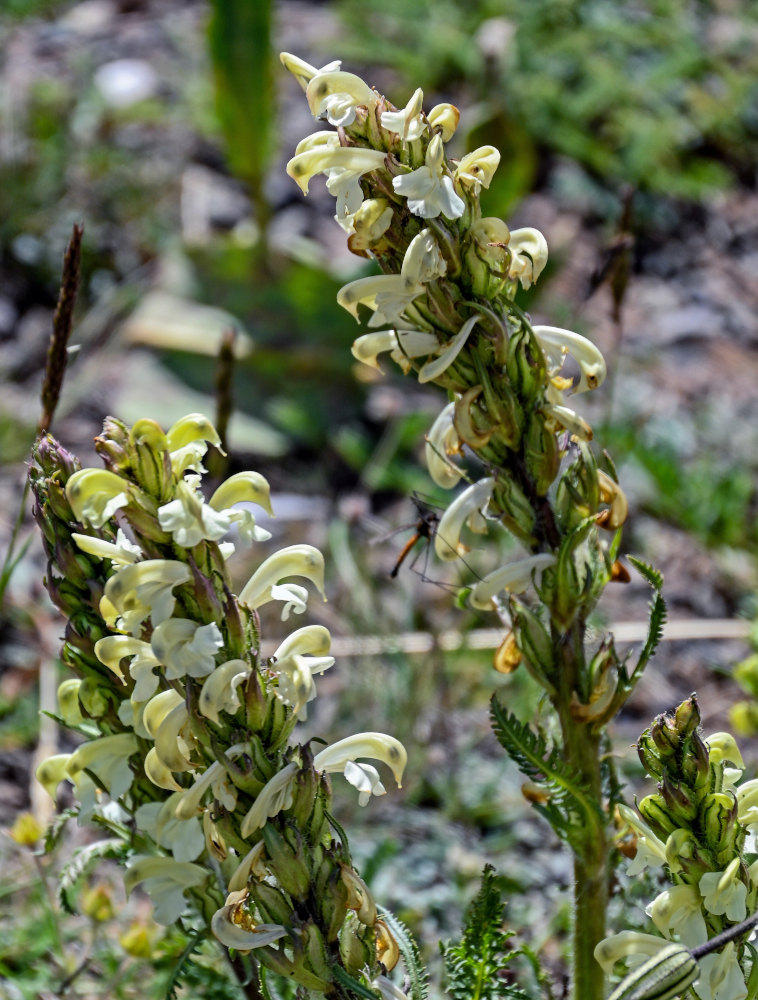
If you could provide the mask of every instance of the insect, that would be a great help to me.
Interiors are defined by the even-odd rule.
[[[433,539],[440,519],[438,514],[424,501],[413,493],[412,498],[418,514],[418,518],[414,526],[414,533],[404,545],[390,573],[392,579],[396,578],[401,567],[419,541],[425,540],[426,544],[426,550]]]

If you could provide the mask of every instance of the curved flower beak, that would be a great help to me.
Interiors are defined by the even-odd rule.
[[[425,441],[425,458],[430,475],[434,482],[442,488],[451,489],[457,485],[463,474],[447,456],[461,454],[462,443],[454,424],[455,399],[445,406],[433,424]]]
[[[336,60],[319,69],[306,62],[298,57],[286,52],[280,52],[280,59],[285,68],[294,76],[304,91],[306,91],[308,85],[315,76],[321,73],[328,73],[339,69],[342,61]]]
[[[465,187],[471,190],[474,196],[478,196],[482,187],[489,188],[493,175],[499,164],[501,156],[500,152],[495,147],[488,145],[479,148],[465,155],[460,161],[455,171],[455,178]]]
[[[295,155],[287,164],[286,172],[296,182],[303,192],[307,194],[310,180],[317,174],[332,170],[346,171],[357,177],[374,170],[382,169],[385,164],[386,154],[380,151],[356,147],[349,147],[319,145]]]
[[[324,557],[313,545],[297,544],[279,550],[264,561],[245,586],[239,596],[239,601],[253,610],[272,599],[272,588],[286,577],[297,576],[303,577],[311,581],[325,600],[324,585]]]
[[[503,590],[516,593],[526,590],[531,583],[533,572],[539,574],[555,563],[557,557],[548,553],[543,553],[510,563],[487,575],[475,585],[469,596],[469,602],[473,607],[484,610],[491,610],[493,598]]]
[[[112,517],[116,510],[127,505],[128,497],[126,490],[128,484],[117,474],[104,469],[89,468],[79,470],[70,477],[66,484],[66,496],[78,520],[89,523],[96,528],[100,528]]]
[[[245,952],[268,945],[287,936],[287,930],[281,925],[264,923],[255,925],[253,929],[247,929],[235,922],[240,904],[236,902],[223,907],[214,914],[211,921],[211,930],[215,937],[223,944],[238,951]],[[246,923],[251,924],[249,917]]]
[[[361,106],[372,108],[377,102],[380,96],[374,91],[357,75],[343,71],[319,72],[309,83],[305,92],[311,112],[316,118],[326,116],[332,125],[350,125],[355,118],[355,108]]]
[[[582,371],[580,381],[574,392],[577,394],[597,388],[604,382],[607,370],[603,356],[597,347],[586,338],[570,330],[547,326],[534,326],[533,331],[546,356],[549,365],[556,370],[560,367],[562,357],[568,352],[573,356]]]
[[[544,269],[548,258],[548,249],[546,240],[541,232],[533,228],[526,227],[511,232],[509,246],[512,255],[509,276],[511,280],[519,279],[523,288],[528,289],[537,280]]]
[[[448,142],[456,132],[460,119],[460,112],[458,108],[448,103],[442,103],[433,107],[427,116],[427,120],[430,126],[433,130],[437,131],[444,143]]]
[[[436,532],[434,542],[435,553],[442,561],[451,561],[464,554],[468,550],[459,539],[466,521],[484,507],[492,496],[495,482],[494,477],[487,477],[471,485],[455,498],[442,516]]]
[[[216,667],[203,683],[198,702],[198,708],[201,713],[217,725],[220,725],[219,712],[224,711],[230,714],[234,714],[240,705],[237,689],[251,673],[251,667],[246,661],[239,659],[232,659]]]
[[[355,340],[350,351],[356,359],[381,371],[378,361],[378,354],[391,351],[393,360],[411,359],[437,352],[440,346],[439,342],[435,334],[416,330],[384,330],[365,334]]]
[[[380,733],[368,732],[354,735],[343,739],[320,751],[314,758],[314,769],[331,773],[344,771],[346,765],[359,758],[368,757],[382,761],[389,766],[393,773],[398,787],[401,787],[402,777],[407,760],[407,752],[401,743],[393,737]]]

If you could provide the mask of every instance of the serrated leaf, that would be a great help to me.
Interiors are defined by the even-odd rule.
[[[347,973],[345,969],[338,965],[333,967],[334,977],[352,993],[362,997],[366,1000],[377,1000],[377,994],[356,980]]]
[[[497,739],[526,776],[543,787],[549,797],[545,803],[535,803],[535,808],[544,815],[559,837],[573,844],[577,838],[586,841],[588,825],[594,826],[597,836],[602,836],[603,814],[580,775],[563,760],[559,749],[549,747],[545,739],[507,710],[493,697],[491,701],[491,717],[492,727]]]
[[[390,911],[379,907],[381,917],[397,942],[406,970],[410,983],[408,992],[412,1000],[427,1000],[428,994],[428,974],[415,941],[405,924]]]
[[[637,663],[628,682],[627,687],[629,692],[633,689],[647,664],[655,652],[662,638],[667,615],[666,603],[661,593],[663,582],[663,575],[656,569],[635,557],[629,556],[629,560],[653,589],[654,593],[650,606],[650,611],[648,633],[646,641],[639,655]]]
[[[511,997],[517,1000],[529,1000],[528,995],[518,988],[502,982],[502,974],[510,961],[521,952],[521,948],[509,949],[507,944],[514,932],[502,930],[504,907],[496,883],[496,876],[493,867],[487,864],[483,871],[479,892],[468,908],[462,939],[457,945],[450,942],[441,945],[447,980],[447,993],[455,1000],[498,1000],[498,998]]]
[[[67,808],[58,814],[50,824],[45,832],[44,847],[44,853],[49,854],[57,847],[68,820],[76,817],[78,813],[78,808]]]
[[[110,839],[96,842],[76,850],[71,861],[66,864],[60,874],[57,892],[57,896],[59,903],[64,910],[70,914],[75,914],[76,912],[70,897],[83,877],[89,873],[99,861],[106,859],[115,860],[121,862],[125,861],[129,852],[129,846],[120,840]]]
[[[172,969],[167,985],[164,1000],[179,1000],[177,992],[182,975],[186,972],[188,966],[191,965],[191,955],[199,948],[207,933],[204,927],[192,937],[180,955]]]

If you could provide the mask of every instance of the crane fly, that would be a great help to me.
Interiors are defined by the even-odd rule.
[[[392,579],[396,578],[401,567],[419,541],[425,541],[427,550],[429,545],[434,537],[439,520],[438,514],[417,497],[413,496],[413,500],[419,516],[414,526],[414,533],[407,541],[400,552],[394,565],[389,575]]]

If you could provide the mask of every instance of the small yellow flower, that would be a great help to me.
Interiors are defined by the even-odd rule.
[[[44,831],[42,827],[32,813],[28,812],[22,812],[17,816],[15,821],[9,831],[10,836],[18,845],[33,847],[40,839]]]

